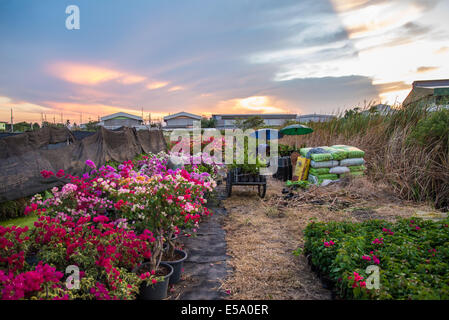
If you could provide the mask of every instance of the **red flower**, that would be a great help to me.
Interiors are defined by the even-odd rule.
[[[42,169],[41,174],[44,178],[48,178],[53,175],[55,174],[51,171],[43,170]]]
[[[64,170],[60,169],[56,174],[56,177],[60,178],[65,175],[65,174]]]

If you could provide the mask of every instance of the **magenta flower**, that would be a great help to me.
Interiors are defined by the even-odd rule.
[[[327,242],[327,241],[324,242],[324,246],[327,248],[332,246],[335,245],[335,241],[334,243],[331,239],[330,241]]]
[[[366,261],[371,261],[371,258],[368,256],[362,256],[362,259]]]
[[[96,167],[95,163],[93,161],[88,159],[89,160],[85,160],[87,161],[85,162],[87,166],[93,169],[97,168]]]

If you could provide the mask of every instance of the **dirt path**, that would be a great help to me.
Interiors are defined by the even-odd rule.
[[[348,186],[335,186],[318,189],[314,188],[306,192],[300,191],[291,199],[286,201],[281,193],[283,185],[280,181],[270,180],[267,195],[264,200],[259,199],[256,192],[249,187],[236,187],[233,196],[222,202],[228,212],[225,222],[227,253],[230,257],[229,265],[234,270],[223,284],[223,288],[229,291],[231,299],[331,299],[330,291],[323,288],[321,282],[310,269],[304,256],[293,256],[292,251],[304,245],[303,230],[312,219],[319,221],[342,220],[347,219],[357,221],[376,218],[393,219],[403,216],[411,216],[417,207],[410,204],[403,203],[385,194],[362,180],[360,182],[352,183]]]

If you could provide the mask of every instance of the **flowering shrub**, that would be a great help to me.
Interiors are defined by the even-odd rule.
[[[25,253],[29,246],[29,238],[26,234],[28,230],[28,227],[22,228],[14,226],[10,227],[6,227],[0,226],[0,270],[4,270],[8,272],[15,272],[19,270],[23,269],[25,261]]]
[[[133,231],[114,225],[106,216],[86,217],[80,218],[75,222],[69,215],[56,218],[41,216],[35,224],[32,234],[34,240],[40,247],[39,256],[47,262],[62,270],[71,265],[77,265],[85,276],[81,278],[81,288],[75,295],[81,295],[85,298],[93,298],[100,294],[102,299],[126,299],[133,298],[141,281],[132,272],[133,268],[152,256],[152,244],[156,241],[149,229],[138,235]]]
[[[0,270],[1,299],[43,298],[48,299],[58,298],[107,299],[134,299],[141,282],[156,279],[152,276],[143,280],[132,272],[133,268],[152,256],[151,249],[155,239],[152,233],[147,230],[137,236],[133,230],[127,230],[111,223],[108,218],[104,216],[88,217],[84,217],[74,220],[68,215],[57,217],[41,216],[28,236],[23,237],[24,229],[14,228],[1,230],[1,242],[7,246],[10,252],[9,256],[2,254],[2,259],[8,260],[8,265]],[[81,272],[80,289],[76,290],[68,290],[62,281],[63,273],[56,270],[63,270],[72,265],[77,266]],[[24,258],[28,253],[26,249],[39,248],[38,256],[40,260],[34,269],[31,261],[29,264]]]
[[[201,151],[202,153],[208,150],[212,151],[213,150],[220,150],[224,154],[226,144],[225,137],[216,138],[212,136],[211,137],[207,137],[204,135],[201,136],[201,141],[195,140],[196,138],[191,136],[188,146],[186,146],[188,150],[185,150],[186,153],[193,154],[197,152],[194,149],[194,144],[199,142]],[[176,145],[180,143],[179,147],[181,147],[181,143],[184,141],[173,141],[168,144],[168,150],[174,151]]]
[[[1,270],[0,271],[0,278],[1,298],[4,300],[17,300],[25,298],[49,299],[68,299],[68,295],[65,288],[60,281],[64,274],[55,270],[57,269],[41,262],[40,262],[33,270],[15,274],[11,270],[8,274]]]
[[[213,156],[205,152],[199,153],[194,155],[172,152],[171,151],[170,156],[178,162],[183,164],[184,169],[191,173],[198,174],[208,174],[213,179],[217,178],[224,172],[225,166],[222,160],[220,161],[216,160]]]
[[[305,254],[311,254],[311,263],[334,282],[337,293],[343,298],[356,299],[449,299],[449,219],[438,222],[408,219],[404,219],[394,223],[378,220],[368,221],[361,223],[341,222],[319,223],[310,223],[305,230]],[[367,274],[365,269],[370,265],[378,266],[380,271],[380,289],[370,289],[366,287]]]
[[[174,171],[169,169],[165,174],[157,174],[150,177],[143,175],[139,175],[132,179],[124,179],[120,182],[120,186],[116,195],[120,200],[123,205],[120,207],[121,215],[127,219],[136,230],[141,230],[144,226],[150,228],[153,232],[159,236],[155,244],[154,253],[154,257],[150,260],[153,268],[157,268],[158,262],[162,253],[163,243],[164,236],[169,244],[170,255],[173,253],[174,247],[171,241],[172,235],[181,227],[187,228],[197,226],[201,217],[210,214],[207,208],[203,206],[207,202],[203,195],[207,191],[211,191],[215,185],[214,181],[196,179],[193,175],[183,169],[178,169]]]
[[[167,170],[168,154],[162,153],[143,155],[133,161],[126,161],[120,164],[97,167],[91,160],[85,162],[90,171],[79,177],[70,175],[61,170],[56,173],[44,170],[41,174],[44,178],[55,177],[66,183],[60,188],[54,188],[44,196],[35,195],[24,213],[36,213],[39,217],[33,229],[12,227],[8,228],[0,227],[0,287],[3,299],[40,298],[75,299],[134,299],[141,283],[153,284],[159,281],[155,274],[162,257],[164,239],[169,243],[169,255],[174,253],[173,234],[179,233],[182,228],[196,228],[201,217],[211,214],[205,206],[207,193],[212,191],[216,184],[209,173],[201,171],[207,167],[192,166],[187,169]],[[62,271],[73,264],[81,270],[80,290],[67,290],[62,283]],[[150,262],[150,271],[138,275],[131,271],[146,260]],[[55,276],[48,276],[52,271]]]

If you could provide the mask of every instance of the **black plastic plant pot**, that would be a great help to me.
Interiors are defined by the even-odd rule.
[[[170,271],[167,275],[163,276],[163,281],[160,281],[155,284],[149,285],[145,283],[141,283],[140,290],[139,299],[144,300],[161,300],[167,297],[168,286],[170,281],[170,279],[173,274],[173,267],[169,264],[162,262],[159,265],[166,268]],[[140,266],[134,269],[133,272],[138,273],[136,272],[149,263],[145,263]]]
[[[25,261],[31,266],[36,266],[40,260],[37,254],[38,253],[33,253],[31,254],[30,254],[25,257]]]
[[[187,258],[188,256],[186,251],[178,249],[175,249],[175,253],[182,256],[183,257],[179,259],[174,261],[164,261],[162,262],[171,265],[173,269],[173,273],[170,277],[169,284],[174,284],[178,283],[181,279],[181,277],[183,269],[183,263]]]

